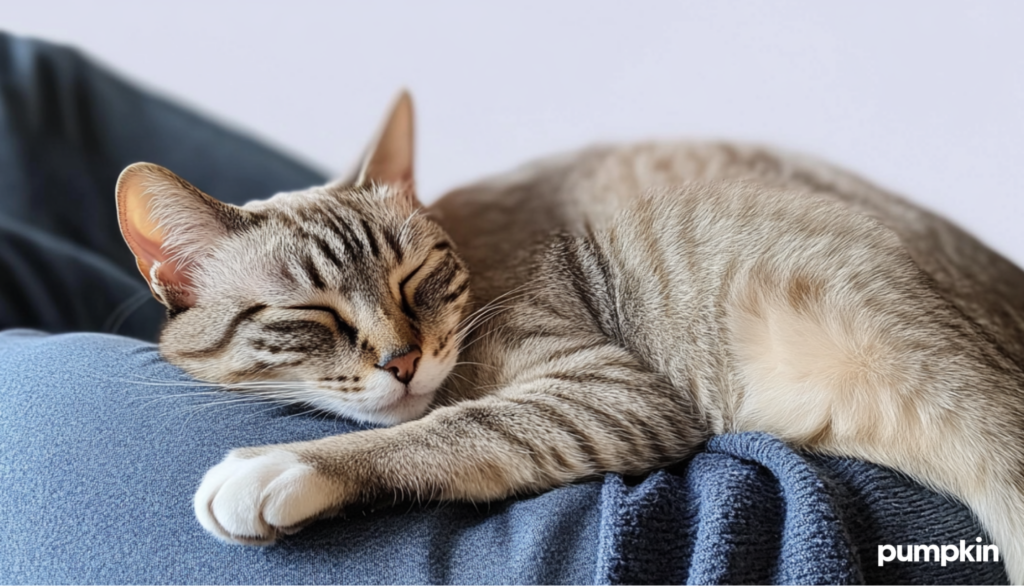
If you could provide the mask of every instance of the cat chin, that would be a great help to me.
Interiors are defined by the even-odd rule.
[[[422,416],[427,410],[434,397],[434,391],[423,394],[409,394],[380,410],[372,413],[365,421],[387,425],[393,425],[416,419]]]
[[[407,394],[396,400],[388,401],[376,405],[370,404],[357,405],[347,404],[339,405],[337,410],[332,408],[332,412],[363,422],[389,426],[413,420],[422,416],[427,410],[434,397],[434,391],[423,394]]]
[[[421,392],[405,394],[404,389],[400,392],[388,392],[384,396],[352,398],[339,397],[337,391],[330,389],[322,389],[318,396],[306,400],[310,405],[326,412],[357,421],[381,425],[394,425],[419,418],[426,412],[435,395],[435,391],[431,388]]]

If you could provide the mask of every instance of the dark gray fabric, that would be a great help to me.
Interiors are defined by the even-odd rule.
[[[159,325],[160,305],[141,292],[147,291],[117,225],[114,189],[119,172],[132,162],[147,161],[171,168],[201,189],[226,202],[239,203],[325,182],[325,176],[260,144],[160,98],[136,89],[68,48],[0,33],[0,328],[31,327],[51,331],[114,331],[153,340]]]

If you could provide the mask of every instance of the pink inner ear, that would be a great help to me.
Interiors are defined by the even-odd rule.
[[[164,256],[160,241],[151,239],[153,232],[147,235],[143,235],[135,226],[129,226],[126,235],[129,241],[130,247],[137,258],[140,268],[143,269],[147,277],[150,269],[155,262],[163,262]]]
[[[137,259],[140,269],[148,280],[152,265],[157,262],[164,263],[167,256],[162,249],[163,233],[158,224],[151,219],[146,206],[148,199],[144,191],[140,193],[134,189],[135,185],[129,184],[122,200],[124,206],[120,220],[122,231],[128,244]]]
[[[163,262],[158,270],[158,277],[165,286],[172,287],[181,290],[184,294],[191,289],[192,281],[187,272],[177,261],[172,260]]]
[[[153,230],[147,236],[143,236],[129,228],[126,235],[132,249],[136,256],[137,266],[149,285],[153,293],[165,303],[170,302],[166,297],[170,290],[175,290],[174,301],[175,305],[194,306],[194,297],[191,293],[192,280],[178,261],[169,259],[161,247],[160,242],[151,238],[152,234],[158,234],[159,230]],[[158,293],[152,279],[152,267],[156,262],[160,263],[156,277],[159,281],[160,288],[166,292],[162,295]]]
[[[164,234],[159,226],[150,216],[148,208],[149,195],[141,183],[142,173],[135,172],[122,177],[118,192],[121,229],[127,243],[136,257],[138,268],[156,297],[166,304],[171,300],[163,298],[172,290],[176,293],[175,300],[178,305],[191,304],[192,296],[189,291],[192,284],[191,280],[178,262],[169,259],[169,255],[162,248]],[[161,263],[156,277],[159,281],[159,288],[165,290],[164,296],[157,292],[158,287],[152,282],[152,268],[155,263]]]

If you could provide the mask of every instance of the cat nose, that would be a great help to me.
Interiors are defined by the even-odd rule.
[[[417,368],[422,352],[418,346],[407,346],[407,347],[384,357],[377,366],[392,373],[395,378],[403,384],[407,384],[413,377]]]

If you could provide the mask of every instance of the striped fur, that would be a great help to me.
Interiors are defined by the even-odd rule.
[[[861,458],[895,468],[970,505],[1000,547],[1013,582],[1024,582],[1024,375],[1020,271],[946,222],[826,165],[761,149],[729,145],[648,145],[586,151],[452,193],[423,216],[406,189],[387,185],[316,188],[246,205],[232,222],[216,224],[204,247],[188,252],[186,288],[194,302],[178,309],[160,340],[164,356],[200,378],[217,382],[276,381],[302,389],[287,397],[360,419],[401,425],[300,443],[236,450],[208,473],[194,499],[197,518],[212,534],[229,541],[263,544],[349,506],[398,497],[484,501],[546,489],[610,471],[636,474],[685,459],[714,433],[768,430],[801,449]],[[424,364],[404,392],[379,366],[384,357],[414,340],[422,347]],[[166,201],[156,207],[163,230],[174,233],[175,213],[204,213],[191,194],[182,207]],[[153,184],[166,175],[147,167]]]

